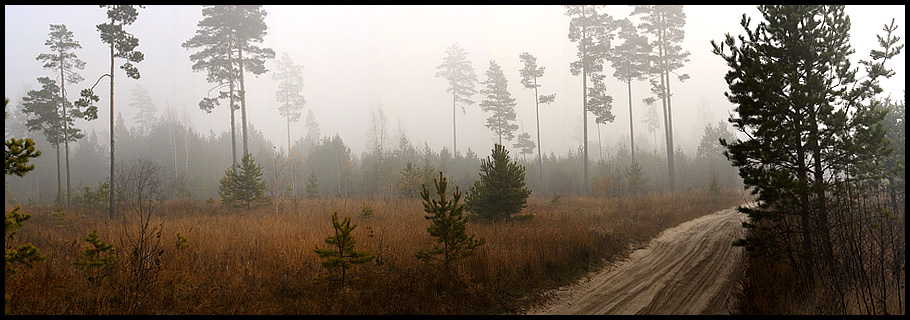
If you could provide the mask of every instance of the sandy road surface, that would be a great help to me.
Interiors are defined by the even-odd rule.
[[[741,222],[748,218],[734,207],[688,221],[664,231],[644,248],[635,251],[625,260],[612,265],[569,287],[557,289],[550,303],[532,310],[527,314],[728,314],[732,312],[733,275],[739,272],[738,267],[743,248],[730,246],[733,240],[742,236]]]

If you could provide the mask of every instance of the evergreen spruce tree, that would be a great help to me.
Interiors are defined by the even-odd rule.
[[[484,239],[475,240],[474,235],[468,236],[465,229],[467,218],[463,216],[464,204],[458,203],[462,196],[457,186],[451,200],[447,200],[446,196],[447,182],[442,172],[439,172],[439,179],[434,179],[438,199],[431,199],[429,191],[424,183],[420,195],[423,200],[424,210],[428,215],[424,217],[433,223],[427,228],[431,236],[436,237],[436,242],[442,246],[434,246],[432,250],[421,250],[415,255],[419,259],[429,263],[433,261],[442,262],[447,270],[452,262],[471,255],[476,248],[485,243]]]
[[[504,146],[496,144],[492,152],[492,156],[481,160],[481,168],[480,179],[472,185],[466,199],[465,208],[473,214],[471,218],[496,221],[509,218],[513,214],[517,213],[527,206],[526,200],[532,192],[525,187],[525,167],[510,160],[508,153]]]
[[[642,193],[647,192],[648,184],[647,180],[644,176],[640,166],[637,162],[633,162],[629,169],[627,171],[627,178],[631,194],[638,194]]]
[[[241,164],[236,171],[232,168],[228,168],[225,172],[225,176],[220,179],[219,195],[222,197],[222,204],[234,207],[245,207],[249,210],[270,203],[270,199],[264,195],[266,187],[265,183],[261,178],[262,174],[260,165],[255,164],[254,160],[251,154],[245,154],[242,159]]]
[[[372,261],[374,257],[366,252],[360,252],[355,250],[356,241],[351,233],[357,226],[351,224],[350,217],[345,217],[340,223],[338,217],[338,211],[332,212],[332,221],[334,232],[334,236],[329,236],[323,241],[331,247],[328,248],[320,248],[317,244],[314,250],[320,258],[324,258],[327,260],[322,262],[322,266],[331,270],[336,268],[340,269],[340,278],[334,279],[330,276],[319,278],[340,281],[343,288],[346,282],[346,271],[356,264],[363,264]]]
[[[420,186],[424,180],[420,169],[409,161],[408,161],[405,168],[399,173],[399,178],[398,187],[402,198],[416,198],[420,192]]]
[[[307,184],[305,188],[306,196],[308,199],[312,199],[319,198],[319,194],[318,181],[315,171],[311,171],[311,175],[309,176]]]

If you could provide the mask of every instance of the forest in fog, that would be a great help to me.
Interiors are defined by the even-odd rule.
[[[58,290],[99,289],[78,302],[34,304],[29,297],[43,295],[27,285],[36,270],[5,284],[21,296],[5,299],[24,313],[357,313],[513,313],[529,302],[518,297],[563,283],[674,224],[738,204],[744,215],[742,238],[731,243],[747,252],[742,313],[904,313],[904,55],[904,6],[684,6],[680,5],[452,6],[279,6],[245,5],[167,6],[9,6],[5,6],[5,109],[7,238],[24,237],[41,249],[69,244],[67,253],[49,258],[27,246],[12,257],[7,243],[7,275],[22,272],[13,263],[59,270],[72,267],[81,238],[93,246],[76,264],[91,274],[84,282]],[[233,262],[211,246],[180,250],[225,236],[209,224],[194,231],[184,219],[232,219],[251,212],[279,231],[287,216],[309,228],[302,251],[255,261],[270,266],[300,263],[310,269],[263,273],[264,292],[229,298],[209,290],[211,305],[143,300],[183,280],[179,274],[196,274],[199,284],[220,277]],[[425,288],[446,287],[462,306],[441,308],[424,290],[399,310],[371,301],[364,288],[394,288],[391,282],[437,272],[413,261],[444,264],[446,272],[457,272],[457,284],[421,283]],[[555,256],[515,259],[525,269],[507,267],[506,247],[535,252],[547,246],[499,238],[503,227],[537,231],[535,243],[549,243]],[[286,285],[285,277],[339,280],[322,274],[317,257],[331,259],[321,266],[339,269],[341,287],[352,286],[339,304],[328,303],[319,284]],[[117,247],[133,248],[133,259],[120,275],[101,269],[121,263],[98,260],[104,239],[113,237],[111,221],[123,223]],[[427,251],[407,242],[414,228],[438,238],[444,215],[451,214],[459,243]],[[336,245],[350,235],[372,250],[334,258],[322,244]],[[797,309],[786,297],[815,297],[812,310]],[[534,278],[517,291],[491,273],[506,279]],[[475,286],[501,305],[458,291]],[[274,306],[245,304],[260,296],[277,296]],[[278,245],[301,238],[263,231]],[[215,255],[206,271],[186,271]],[[167,294],[199,297],[199,287]],[[372,271],[345,276],[352,263]],[[163,230],[175,245],[159,245]],[[228,310],[237,298],[246,311]],[[330,224],[337,236],[322,242]],[[59,230],[59,234],[39,236],[40,230]],[[258,247],[249,256],[269,256]],[[355,215],[360,229],[347,225]],[[174,268],[159,267],[166,257]]]

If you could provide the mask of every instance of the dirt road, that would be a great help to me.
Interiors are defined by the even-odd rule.
[[[550,303],[532,310],[526,314],[730,314],[733,310],[731,293],[734,285],[733,276],[739,273],[739,262],[743,253],[742,248],[730,246],[733,240],[742,236],[741,222],[748,218],[733,207],[689,221],[664,231],[643,248],[636,250],[625,260],[609,266],[574,285],[556,290]]]

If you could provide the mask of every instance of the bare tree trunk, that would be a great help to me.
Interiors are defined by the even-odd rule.
[[[629,109],[630,113],[629,117],[630,127],[630,134],[631,154],[631,159],[632,163],[635,163],[635,157],[634,136],[632,111],[632,99],[631,80],[627,81],[629,100]]]
[[[582,10],[582,55],[582,68],[583,90],[583,149],[584,157],[583,192],[588,191],[588,157],[587,122],[587,70],[585,62],[586,60],[586,48],[585,41],[587,40],[586,33],[586,27],[584,24],[586,17],[584,15],[586,9],[583,5]]]
[[[115,202],[114,193],[116,188],[114,183],[115,171],[114,133],[114,51],[115,39],[114,34],[116,29],[114,24],[115,20],[112,16],[111,21],[111,31],[110,54],[110,133],[110,179],[109,202],[109,217],[114,218]]]
[[[543,185],[542,176],[542,160],[540,140],[540,136],[539,113],[539,105],[540,99],[539,101],[537,79],[535,76],[534,81],[535,97],[535,101],[536,107],[535,107],[537,122],[537,143],[538,157],[539,177],[539,181],[542,187]]]
[[[239,68],[239,72],[240,88],[242,128],[243,148],[244,155],[249,153],[248,146],[248,136],[247,115],[246,110],[244,82],[244,61],[242,57],[242,48],[238,48]]]
[[[235,106],[234,95],[234,81],[233,64],[232,55],[233,37],[232,33],[229,37],[229,46],[228,50],[229,66],[229,101],[230,105],[229,107],[231,114],[231,134],[232,156],[232,167],[236,169],[237,165],[236,138],[234,104]]]
[[[68,206],[70,202],[70,191],[71,187],[70,180],[69,152],[68,143],[69,138],[68,133],[68,126],[66,105],[65,84],[64,67],[62,52],[62,50],[59,55],[59,59],[61,83],[61,101],[63,113],[64,127],[65,162],[66,182],[66,201],[64,207]]]

